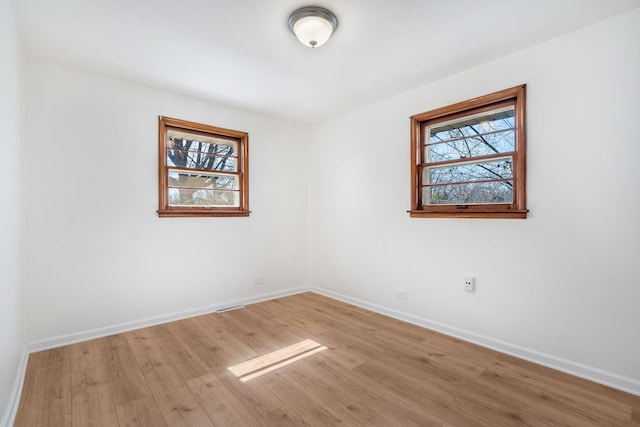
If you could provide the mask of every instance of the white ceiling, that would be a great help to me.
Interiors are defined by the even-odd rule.
[[[398,93],[624,12],[640,7],[640,0],[325,0],[308,2],[301,0],[11,0],[24,51],[28,55],[249,110],[276,115],[303,122],[315,122]],[[338,16],[339,26],[333,37],[322,47],[313,50],[300,44],[288,30],[287,20],[292,10],[312,4],[329,8]]]

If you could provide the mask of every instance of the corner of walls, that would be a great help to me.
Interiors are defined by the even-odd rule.
[[[0,396],[0,426],[10,425],[18,404],[26,359],[25,311],[24,296],[24,226],[22,133],[23,82],[22,54],[18,32],[15,23],[12,7],[9,0],[0,0],[0,94],[0,127],[3,131],[3,136],[0,141],[3,165],[0,169],[0,193],[3,199],[0,205]]]

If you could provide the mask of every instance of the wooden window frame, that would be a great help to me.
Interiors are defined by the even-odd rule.
[[[412,116],[410,120],[411,126],[411,208],[408,212],[412,218],[518,218],[523,219],[527,217],[526,197],[526,84],[515,87]],[[423,205],[422,197],[422,171],[427,163],[424,158],[424,140],[423,129],[427,126],[487,111],[503,105],[514,105],[515,143],[514,151],[505,153],[513,157],[513,199],[511,203],[455,205]]]
[[[159,207],[157,211],[159,217],[245,217],[250,215],[249,204],[249,175],[248,166],[249,162],[248,133],[172,118],[159,116],[159,156],[158,160],[159,182]],[[239,207],[184,206],[171,206],[169,202],[168,169],[177,169],[167,164],[167,133],[170,129],[220,138],[230,138],[236,140],[238,145],[237,175],[239,180]],[[192,169],[197,171],[200,169]]]

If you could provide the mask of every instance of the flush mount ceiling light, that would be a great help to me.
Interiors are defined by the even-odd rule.
[[[299,9],[293,12],[289,18],[288,23],[289,28],[296,36],[300,42],[309,47],[315,48],[322,45],[327,41],[338,26],[338,21],[335,15],[330,11],[322,7],[308,6]]]

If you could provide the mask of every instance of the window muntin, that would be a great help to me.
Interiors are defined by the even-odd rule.
[[[248,137],[246,133],[175,119],[160,117],[160,163],[159,168],[160,206],[158,212],[160,216],[248,216]]]
[[[525,156],[524,101],[525,85],[418,115],[412,117],[412,208],[410,212],[412,217],[526,217],[525,196]]]

